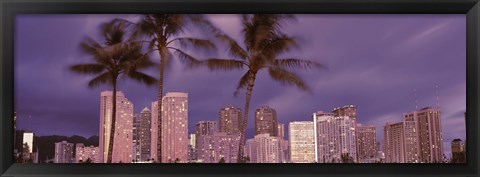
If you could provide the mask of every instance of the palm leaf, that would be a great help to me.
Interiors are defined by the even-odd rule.
[[[216,48],[214,44],[209,40],[204,39],[190,38],[184,37],[186,38],[177,38],[172,40],[171,42],[176,41],[180,44],[181,47],[186,48],[192,47],[195,49],[205,49],[210,51],[215,49]]]
[[[125,73],[128,77],[139,82],[146,84],[147,86],[151,86],[156,84],[158,82],[157,79],[146,74],[138,71],[132,70],[130,71]]]
[[[202,62],[197,59],[194,57],[181,50],[177,48],[171,47],[167,47],[170,49],[174,50],[174,54],[185,64],[186,64],[187,67],[191,68],[195,68],[202,65]]]
[[[277,67],[283,68],[294,69],[294,70],[301,69],[307,70],[310,69],[318,69],[325,68],[327,67],[317,62],[308,60],[297,59],[291,58],[287,58],[289,59],[277,59],[273,61],[273,65]]]
[[[105,70],[105,66],[100,64],[78,64],[70,67],[70,70],[74,72],[86,74],[97,74],[103,72]]]
[[[245,65],[246,64],[242,61],[230,59],[209,59],[203,62],[209,69],[214,70],[223,71],[227,71],[235,69],[242,69]]]
[[[102,84],[112,84],[112,79],[115,77],[114,74],[110,71],[103,73],[100,75],[96,77],[90,81],[89,80],[88,87],[91,88],[96,87]]]
[[[295,74],[283,69],[274,67],[270,67],[268,68],[269,72],[269,74],[273,80],[280,82],[283,85],[294,85],[301,89],[302,90],[310,92],[310,89],[306,84],[300,77]]]

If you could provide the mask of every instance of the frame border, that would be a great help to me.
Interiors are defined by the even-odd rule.
[[[211,176],[229,176],[233,177],[248,176],[343,176],[431,176],[480,176],[479,168],[480,126],[478,119],[480,96],[478,87],[479,83],[480,55],[480,5],[479,0],[339,0],[262,0],[258,1],[250,0],[245,1],[235,0],[124,0],[68,0],[0,0],[1,25],[0,62],[0,113],[1,117],[0,132],[0,173],[2,177],[25,176],[151,176],[177,176],[181,177],[194,176],[204,177]],[[154,13],[152,12],[175,13],[227,13],[232,14],[243,13],[332,14],[466,14],[467,60],[466,72],[467,84],[467,114],[466,122],[468,155],[466,164],[321,164],[256,164],[109,164],[13,164],[13,119],[8,118],[13,117],[14,99],[14,42],[15,14],[113,14]]]

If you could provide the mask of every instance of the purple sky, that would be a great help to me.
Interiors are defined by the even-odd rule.
[[[301,49],[283,55],[315,60],[326,65],[328,69],[317,71],[297,71],[313,90],[313,95],[300,91],[294,87],[285,87],[271,80],[267,72],[260,72],[255,87],[251,104],[247,138],[253,137],[253,129],[252,112],[262,105],[267,105],[277,110],[278,120],[282,123],[298,120],[309,120],[312,113],[319,110],[330,111],[335,107],[350,104],[357,105],[358,123],[377,126],[377,138],[383,141],[383,125],[387,122],[400,122],[404,113],[411,112],[415,109],[414,89],[417,89],[418,107],[436,106],[435,85],[439,85],[440,106],[442,111],[442,121],[445,153],[450,153],[450,141],[456,138],[465,139],[465,127],[463,114],[466,109],[466,24],[464,15],[297,15],[298,20],[285,28],[286,32],[300,39]],[[115,17],[127,18],[133,20],[139,19],[134,15],[18,15],[16,19],[15,34],[15,102],[18,118],[18,129],[31,129],[38,135],[81,135],[87,137],[98,134],[100,92],[111,87],[105,86],[93,89],[87,89],[87,83],[93,76],[70,73],[67,67],[73,64],[91,62],[91,58],[79,51],[79,43],[86,35],[101,40],[98,34],[98,25]],[[243,109],[245,97],[244,92],[235,98],[233,92],[240,78],[245,71],[211,72],[206,69],[187,70],[180,62],[174,62],[166,74],[164,91],[180,91],[189,93],[189,131],[193,132],[195,123],[201,120],[218,120],[218,112],[221,107],[233,104]],[[150,108],[151,102],[156,99],[156,87],[147,87],[129,80],[122,80],[118,87],[134,105],[135,113],[139,113],[146,106]],[[219,27],[239,41],[244,41],[240,36],[240,21],[237,15],[210,15],[209,18]],[[225,56],[225,49],[220,45],[218,54],[210,54],[210,56]],[[191,51],[192,55],[204,57],[209,55]],[[199,32],[189,32],[187,36],[199,36]],[[146,71],[157,78],[157,71]],[[158,55],[152,55],[153,60],[158,61]]]

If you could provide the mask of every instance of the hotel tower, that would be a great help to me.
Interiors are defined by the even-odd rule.
[[[128,163],[132,162],[133,122],[133,104],[126,98],[122,92],[117,91],[116,108],[116,113],[115,132],[113,148],[112,159],[112,163]],[[112,112],[112,95],[113,95],[112,91],[105,91],[101,92],[100,99],[100,112],[99,145],[99,150],[101,154],[99,161],[105,163],[107,162],[109,141],[111,136],[110,136]]]

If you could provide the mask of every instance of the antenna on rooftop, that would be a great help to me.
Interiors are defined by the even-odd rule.
[[[440,107],[439,100],[439,95],[438,91],[439,87],[438,85],[435,86],[436,92],[436,97],[437,109],[441,108]]]
[[[416,89],[414,89],[414,93],[415,105],[415,111],[418,110],[418,100],[417,96]]]

